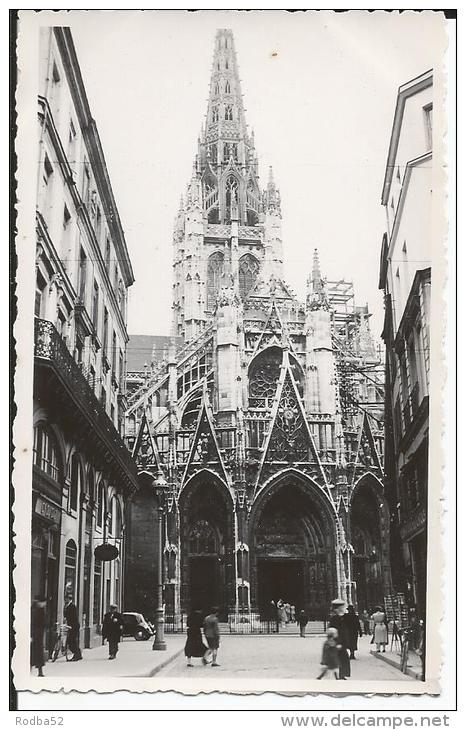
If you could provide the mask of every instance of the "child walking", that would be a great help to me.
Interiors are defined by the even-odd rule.
[[[338,631],[334,628],[329,628],[327,631],[327,638],[323,645],[321,664],[323,668],[317,679],[321,679],[326,676],[328,672],[332,672],[336,680],[338,679],[339,661],[339,656]]]

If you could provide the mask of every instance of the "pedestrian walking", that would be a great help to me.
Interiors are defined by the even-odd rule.
[[[331,604],[333,613],[329,622],[329,627],[337,629],[338,633],[338,643],[339,647],[338,651],[339,659],[339,680],[345,680],[351,675],[350,663],[348,649],[351,641],[348,623],[348,615],[345,613],[346,607],[345,601],[341,599],[334,599]]]
[[[72,592],[67,592],[65,602],[64,616],[65,622],[68,626],[68,646],[73,655],[72,659],[69,661],[78,661],[82,659],[82,655],[79,643],[79,639],[80,627],[77,608],[74,602]]]
[[[31,614],[31,663],[38,671],[37,676],[43,677],[43,667],[45,663],[44,654],[44,634],[46,617],[45,613],[46,605],[46,598],[38,595],[34,599]]]
[[[356,614],[352,605],[348,605],[347,612],[347,620],[349,635],[350,642],[348,646],[350,653],[350,660],[355,659],[355,652],[358,647],[358,636],[361,637],[362,635],[362,631],[360,621],[358,615]]]
[[[297,619],[300,629],[300,636],[305,639],[306,626],[308,622],[308,618],[306,613],[303,608],[299,613],[298,615],[298,619]]]
[[[123,631],[123,626],[122,615],[118,611],[116,605],[111,605],[108,612],[104,616],[102,632],[102,637],[108,641],[109,651],[109,660],[115,659],[119,646]]]
[[[363,626],[364,634],[369,636],[370,632],[370,617],[368,612],[367,609],[364,609],[361,614],[361,618]]]
[[[296,620],[296,609],[295,605],[291,604],[290,607],[290,620],[293,624]]]
[[[269,620],[272,621],[276,621],[277,619],[277,608],[274,600],[271,600],[270,604],[269,615]]]
[[[210,656],[212,656],[212,666],[214,667],[220,666],[217,662],[217,654],[220,642],[218,618],[218,608],[214,607],[209,615],[205,617],[203,624],[204,628],[204,633],[208,646],[208,648],[203,657],[203,663],[205,664],[209,663]]]
[[[191,659],[194,657],[203,658],[206,650],[206,647],[202,640],[202,636],[201,631],[203,623],[202,618],[202,614],[200,610],[196,610],[188,616],[187,623],[187,639],[185,645],[184,652],[187,659],[187,666],[192,667],[193,665]]]
[[[332,627],[327,630],[327,638],[323,645],[321,663],[323,669],[317,678],[319,680],[326,676],[329,672],[333,673],[335,679],[338,679],[338,673],[340,665],[339,658],[339,653],[341,648],[338,642],[338,630]]]
[[[374,621],[374,631],[373,640],[376,645],[376,652],[380,652],[380,647],[383,646],[383,652],[385,653],[388,640],[388,633],[386,617],[381,606],[376,606],[375,611],[370,618]]]

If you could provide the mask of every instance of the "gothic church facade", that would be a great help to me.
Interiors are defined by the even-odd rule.
[[[159,473],[168,484],[165,511],[163,578],[166,611],[176,616],[191,609],[219,606],[223,616],[249,611],[264,613],[272,600],[285,599],[317,618],[325,616],[331,599],[340,596],[362,608],[376,604],[390,591],[389,542],[390,517],[383,493],[383,373],[370,335],[368,307],[356,307],[351,283],[324,281],[320,272],[318,254],[314,252],[304,301],[299,300],[284,281],[280,197],[270,169],[266,189],[261,189],[254,136],[246,124],[233,37],[230,30],[217,31],[206,121],[200,136],[192,176],[175,221],[173,244],[173,338],[168,354],[129,396],[126,433],[139,469],[141,487],[132,504],[127,548],[126,609],[153,613],[155,577],[152,480]]]

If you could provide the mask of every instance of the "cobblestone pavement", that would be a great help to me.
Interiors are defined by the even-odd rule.
[[[218,657],[219,667],[203,666],[200,659],[192,659],[194,667],[188,668],[183,653],[156,673],[156,677],[168,677],[197,678],[214,674],[224,678],[231,676],[236,678],[251,677],[288,679],[301,678],[317,678],[320,670],[321,647],[325,637],[310,636],[303,639],[297,635],[247,636],[222,635]],[[351,661],[352,679],[359,680],[384,680],[413,681],[394,667],[389,665],[370,654],[370,637],[363,637],[359,642],[359,650],[356,654],[357,660]]]

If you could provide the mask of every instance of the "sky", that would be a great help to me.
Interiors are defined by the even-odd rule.
[[[374,336],[380,335],[383,321],[382,293],[378,289],[379,254],[386,219],[380,199],[398,86],[438,64],[443,45],[442,16],[434,13],[300,12],[269,11],[247,12],[225,11],[73,11],[68,16],[91,109],[97,124],[136,279],[129,292],[128,325],[129,334],[166,334],[170,333],[173,221],[192,169],[199,131],[206,115],[215,30],[221,26],[233,29],[248,126],[254,129],[262,188],[266,185],[269,164],[273,166],[275,181],[281,192],[285,277],[299,298],[304,298],[306,278],[312,267],[313,249],[319,249],[322,274],[331,280],[342,279],[354,282],[357,304],[369,303]]]

